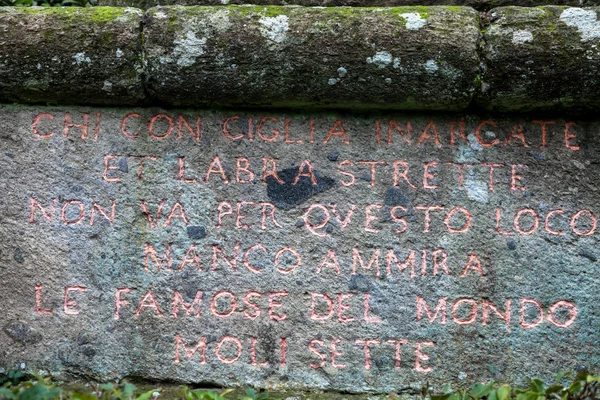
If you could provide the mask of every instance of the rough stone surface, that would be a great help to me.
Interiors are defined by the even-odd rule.
[[[597,48],[600,43],[600,23],[597,16],[598,8],[569,8],[554,6],[529,8],[511,7],[494,9],[488,13],[484,36],[483,62],[486,66],[482,84],[482,92],[477,100],[478,104],[490,110],[501,111],[519,111],[565,109],[597,109],[600,104],[598,93],[600,89],[600,56]]]
[[[245,4],[268,5],[290,5],[313,6],[338,6],[371,7],[420,6],[469,6],[483,11],[502,6],[516,6],[529,7],[547,5],[555,5],[576,6],[580,7],[593,6],[600,4],[599,0],[250,0],[136,0],[98,0],[98,5],[113,6],[126,6],[147,9],[155,6],[182,5],[199,5],[203,6],[212,5],[228,5]]]
[[[141,11],[136,9],[125,9],[104,7],[84,8],[71,7],[63,8],[50,8],[34,7],[28,8],[0,7],[0,101],[8,102],[122,105],[138,104],[143,100],[141,42]]]
[[[590,111],[600,107],[596,94],[600,88],[598,47],[600,29],[596,8],[551,6],[498,8],[480,14],[470,7],[448,6],[363,7],[235,6],[155,7],[144,13],[141,9],[103,7],[89,8],[0,8],[0,102],[125,105],[224,106],[323,109],[465,110],[481,108],[492,111]]]
[[[155,7],[146,13],[144,47],[148,63],[148,92],[162,103],[180,106],[203,105],[220,105],[293,107],[297,106],[450,110],[462,110],[472,98],[480,70],[477,48],[480,37],[477,12],[471,8],[453,7],[331,8],[320,8],[261,6],[189,7]]]
[[[598,230],[590,215],[599,216],[598,191],[600,122],[556,119],[544,124],[525,118],[491,120],[465,114],[463,140],[459,116],[398,114],[356,118],[345,115],[290,115],[202,111],[178,110],[3,107],[0,111],[0,304],[0,368],[15,368],[107,380],[129,377],[153,380],[283,388],[322,388],[358,392],[398,392],[419,389],[424,383],[463,385],[490,379],[522,384],[528,374],[551,381],[556,372],[582,368],[600,368],[598,340]],[[297,185],[331,186],[324,190],[290,191],[284,207],[270,207],[274,160],[284,189],[295,182],[282,172],[297,169]],[[90,112],[87,136],[76,126],[63,133],[64,121],[83,122],[83,112]],[[203,290],[201,306],[190,306],[189,316],[179,302],[173,318],[173,298],[190,303]],[[416,308],[419,296],[427,301],[433,322]],[[414,250],[414,274],[409,261],[402,272],[391,260],[404,261]],[[372,339],[368,368],[361,341]],[[171,250],[159,269],[151,250],[155,249],[159,260],[170,245]],[[334,304],[329,318],[327,303],[313,293],[327,294]],[[406,340],[397,362],[395,344],[388,340]],[[468,227],[461,211],[453,207],[464,207],[472,216]],[[295,249],[303,261],[298,266],[289,249]],[[446,308],[432,311],[440,299],[446,299]],[[424,207],[439,207],[430,212],[428,228]],[[283,364],[281,338],[288,339]],[[353,256],[353,248],[362,256],[364,267]],[[473,253],[482,264],[467,264]],[[494,303],[505,320],[484,302]],[[378,249],[381,257],[366,268]],[[311,317],[311,297],[315,297],[315,314]],[[541,317],[535,302],[545,310]]]

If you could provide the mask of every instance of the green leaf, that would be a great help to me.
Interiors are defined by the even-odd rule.
[[[579,393],[582,389],[584,384],[583,383],[581,380],[576,380],[578,381],[573,382],[567,390],[569,393],[574,394]]]
[[[39,385],[34,385],[19,394],[18,400],[50,400],[56,397],[61,393],[61,389],[55,388],[50,389],[47,387],[37,384]]]
[[[477,383],[471,388],[469,392],[469,396],[476,399],[480,399],[486,396],[493,390],[494,383],[493,381],[486,385],[481,383]]]
[[[451,394],[445,394],[441,395],[431,395],[430,398],[432,400],[450,400],[450,397],[453,395]]]
[[[147,400],[152,398],[154,392],[158,390],[150,390],[136,397],[136,400]]]
[[[528,391],[529,392],[526,392],[518,394],[516,400],[536,400],[538,399],[538,395],[537,393]]]
[[[518,393],[516,397],[516,400],[527,400],[527,396],[526,393]]]
[[[510,400],[511,398],[511,388],[510,386],[505,384],[506,385],[502,385],[496,390],[497,394],[497,399],[500,400]]]
[[[537,394],[541,394],[544,393],[545,389],[543,388],[545,387],[544,382],[539,379],[534,379],[530,381],[530,386],[531,390]]]
[[[556,384],[549,387],[545,390],[545,393],[547,396],[552,394],[561,392],[564,388],[563,386],[559,384]]]
[[[13,385],[17,385],[20,381],[24,380],[25,377],[23,372],[19,370],[12,370],[8,372],[7,376],[11,381]]]
[[[221,400],[222,398],[220,395],[215,392],[211,391],[201,390],[196,390],[192,392],[196,399],[201,400]]]
[[[122,390],[123,394],[127,397],[131,397],[135,391],[136,390],[136,386],[130,383],[126,383],[122,386]]]
[[[95,396],[90,394],[75,392],[70,396],[72,396],[72,400],[95,400],[99,399]]]
[[[6,388],[0,388],[0,399],[15,399],[15,396],[12,391]]]
[[[569,372],[564,371],[562,372],[557,373],[555,377],[554,382],[557,383],[564,378],[572,374]]]

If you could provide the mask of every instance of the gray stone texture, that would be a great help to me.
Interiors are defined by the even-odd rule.
[[[330,389],[354,392],[414,392],[427,383],[440,389],[445,382],[460,386],[491,379],[517,384],[534,375],[550,382],[557,371],[600,368],[598,335],[599,267],[598,226],[585,236],[591,224],[585,214],[573,229],[569,222],[580,209],[599,215],[598,192],[600,141],[598,120],[556,120],[543,126],[524,117],[483,122],[479,115],[463,115],[465,140],[461,139],[458,116],[393,114],[356,118],[346,115],[306,115],[141,109],[42,108],[7,106],[0,109],[0,304],[0,367],[113,381],[122,378],[256,387]],[[562,328],[549,321],[550,307],[559,300],[574,303],[579,310],[572,324]],[[332,317],[322,321],[310,318],[311,293],[327,293],[336,304]],[[447,212],[458,205],[472,213],[470,229],[451,234],[444,221]],[[285,275],[274,266],[275,253],[286,246],[298,250],[303,264]],[[242,346],[241,358],[228,364],[215,357],[216,347],[227,336],[238,338]],[[200,314],[186,316],[180,305],[176,319],[171,315],[175,290],[189,303],[200,289],[204,292]],[[238,300],[232,315],[218,316],[209,308],[215,293],[230,290]],[[447,309],[433,322],[416,314],[416,296],[423,296],[432,310],[438,300],[447,296]],[[415,274],[393,268],[388,274],[385,259],[391,249],[401,262],[415,250]],[[297,183],[307,191],[295,190],[289,171],[298,170],[303,160],[310,160],[318,182],[305,175]],[[172,267],[165,260],[160,270],[150,257],[146,271],[144,255],[148,243],[161,255],[171,244]],[[365,265],[376,250],[381,249],[379,277],[374,263],[368,271],[359,265],[352,274],[353,248],[359,249]],[[283,184],[261,179],[264,157],[276,159]],[[544,309],[543,323],[527,328],[521,320],[531,323],[538,319],[533,305],[520,317],[521,299],[536,299]],[[483,301],[491,301],[504,313],[507,298],[512,301],[509,326],[491,309],[484,324]],[[213,245],[218,245],[230,259],[237,243],[240,247],[235,270],[220,257],[213,270]],[[205,364],[200,350],[188,358],[181,346],[176,354],[178,334],[189,350],[203,337],[207,339]],[[330,221],[312,233],[308,225],[322,223],[319,209],[303,219],[312,204],[320,204],[330,212]],[[75,126],[63,134],[66,111],[70,121],[82,123],[84,111],[90,113],[87,137]],[[263,230],[259,202],[275,202],[277,225],[267,216]],[[402,179],[394,186],[393,162],[407,162],[410,184]],[[530,216],[524,215],[517,234],[512,220],[520,209],[531,209],[539,216],[536,230]],[[437,249],[447,252],[447,268],[433,272],[433,254]],[[380,340],[371,347],[371,369],[366,369],[363,348],[355,340]],[[288,291],[288,296],[274,299],[284,304],[268,315],[269,293]],[[481,259],[481,273],[463,270],[472,251]],[[389,339],[406,339],[398,370],[395,366],[395,347]],[[434,346],[423,347],[420,367],[431,372],[416,372],[416,343],[431,342]],[[110,216],[111,200],[116,202],[113,222],[97,211],[91,222],[94,201]],[[321,265],[330,250],[335,250],[341,268]],[[234,359],[235,343],[225,342],[220,352],[224,359]],[[475,320],[468,321],[470,304],[454,305],[465,297],[477,303]],[[218,221],[218,204],[229,200],[233,211]],[[263,294],[249,299],[261,309],[260,317],[243,299],[250,290]],[[194,132],[198,115],[202,135],[194,137],[178,116],[180,111]],[[444,211],[432,211],[428,230],[423,206],[441,206]],[[353,204],[356,210],[345,226],[333,213],[334,203],[342,221]],[[323,341],[315,347],[327,362],[319,368],[320,358],[308,348],[312,340]],[[281,337],[288,338],[286,365],[281,365]],[[230,304],[225,297],[215,305],[217,313],[226,314]],[[162,315],[142,297],[151,289]],[[279,268],[291,270],[296,262],[284,254]],[[252,365],[252,338],[257,338],[255,362],[269,361],[269,365]],[[180,264],[195,243],[201,270],[190,252],[187,264]],[[161,215],[154,229],[140,205],[143,201],[153,219]],[[554,316],[560,325],[570,318],[563,307]],[[495,164],[493,190],[489,189],[490,169],[481,163]],[[125,287],[119,308],[116,320],[115,292]],[[339,311],[337,294],[352,294],[341,301],[350,308]],[[455,230],[465,222],[457,213],[450,222]],[[364,316],[364,295],[370,294],[368,320]],[[244,252],[259,243],[265,247],[251,252],[244,264]],[[242,218],[236,222],[235,212],[240,201],[253,202],[240,206]],[[373,180],[369,161],[380,161]],[[48,215],[34,205],[32,217],[31,199],[37,199]],[[404,218],[407,228],[390,216],[396,206],[395,216]],[[225,179],[213,162],[219,155]],[[36,285],[40,285],[39,309],[36,313]],[[178,201],[184,207],[186,218],[173,205]],[[426,269],[422,270],[422,250],[426,250]],[[502,213],[498,229],[495,216],[497,208]],[[451,145],[452,126],[456,134]]]
[[[529,7],[547,5],[559,5],[583,7],[594,6],[600,4],[599,0],[250,0],[127,0],[97,0],[97,4],[105,6],[134,7],[146,9],[156,6],[183,5],[187,6],[196,5],[204,6],[215,5],[235,5],[244,4],[267,5],[289,5],[337,7],[341,6],[364,7],[386,7],[409,6],[469,6],[479,10],[484,11],[503,6],[516,6]]]
[[[481,14],[469,7],[448,6],[364,7],[322,7],[236,5],[232,6],[177,6],[152,8],[144,15],[141,9],[105,7],[87,8],[0,8],[0,102],[65,104],[207,106],[422,110],[458,110],[482,108],[489,111],[587,111],[597,109],[599,104],[596,94],[600,88],[597,47],[600,39],[597,8],[550,6],[528,8],[518,7],[497,8]]]
[[[570,109],[595,110],[600,104],[598,93],[600,89],[600,56],[597,49],[600,42],[600,22],[597,15],[599,8],[571,8],[552,6],[531,8],[509,7],[491,10],[484,20],[484,31],[483,62],[486,67],[482,80],[482,93],[477,99],[477,104],[491,111],[518,111]]]
[[[477,47],[480,37],[477,12],[469,7],[318,8],[259,6],[194,7],[155,7],[146,13],[144,47],[148,63],[148,92],[160,102],[176,106],[217,105],[292,107],[296,106],[449,110],[462,110],[471,100],[479,70]]]
[[[0,7],[0,101],[7,102],[120,105],[139,104],[143,99],[142,77],[143,61],[141,54],[141,23],[142,13],[139,9],[105,7],[83,8],[74,7],[56,8],[33,7],[29,8]]]

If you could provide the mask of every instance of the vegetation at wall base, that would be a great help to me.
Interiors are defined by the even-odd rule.
[[[266,392],[259,392],[249,388],[235,395],[231,389],[222,391],[194,389],[184,386],[179,387],[176,391],[170,390],[167,394],[163,389],[141,390],[134,385],[125,381],[118,384],[92,384],[87,391],[68,389],[53,382],[51,377],[44,377],[36,375],[29,376],[18,370],[12,370],[7,373],[0,374],[0,400],[156,400],[169,399],[192,400],[274,400],[279,396]],[[413,395],[414,400],[600,400],[600,377],[584,371],[574,375],[570,373],[561,373],[556,376],[553,383],[549,385],[539,379],[530,379],[527,386],[514,388],[509,385],[492,381],[486,384],[478,383],[469,388],[454,390],[450,385],[446,385],[440,394],[428,387],[423,387],[418,394]],[[396,400],[399,396],[390,393],[383,397]]]

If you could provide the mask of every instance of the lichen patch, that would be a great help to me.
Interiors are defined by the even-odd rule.
[[[259,23],[261,24],[260,29],[259,27],[262,36],[276,43],[282,43],[286,38],[288,29],[289,29],[288,21],[288,17],[285,15],[278,15],[274,17],[270,17],[264,16],[259,19]]]
[[[372,57],[368,57],[366,60],[367,63],[376,65],[380,68],[385,68],[389,65],[392,64],[393,58],[391,53],[384,51],[379,51]]]
[[[406,29],[411,30],[419,30],[428,23],[427,19],[422,18],[420,14],[416,12],[410,13],[404,13],[399,16],[406,20]]]
[[[466,190],[467,196],[470,200],[476,201],[480,203],[488,203],[488,183],[476,178],[475,179],[473,171],[468,171],[465,178],[464,186]]]
[[[85,52],[81,52],[77,53],[73,56],[74,60],[72,64],[76,64],[79,65],[82,63],[91,63],[91,61],[90,57],[86,57],[85,54]]]
[[[425,70],[430,73],[433,73],[439,70],[439,67],[435,61],[436,60],[428,60],[424,65]]]
[[[112,90],[113,84],[109,81],[104,81],[102,90],[107,92],[111,92]]]
[[[527,42],[529,42],[533,41],[533,35],[530,31],[524,30],[517,30],[519,31],[514,31],[512,37],[512,43],[517,45],[521,45]]]
[[[229,16],[229,11],[225,9],[220,9],[211,13],[208,18],[209,22],[209,25],[214,32],[221,34],[227,31],[232,27],[232,23]]]
[[[560,20],[569,26],[577,28],[582,37],[582,41],[587,41],[600,38],[600,23],[594,10],[588,10],[575,7],[568,8],[563,11],[560,16]]]
[[[183,36],[174,40],[174,46],[173,54],[177,60],[177,65],[184,66],[190,66],[194,64],[197,57],[202,56],[205,52],[205,46],[207,41],[207,37],[197,38],[195,32],[187,31]]]

